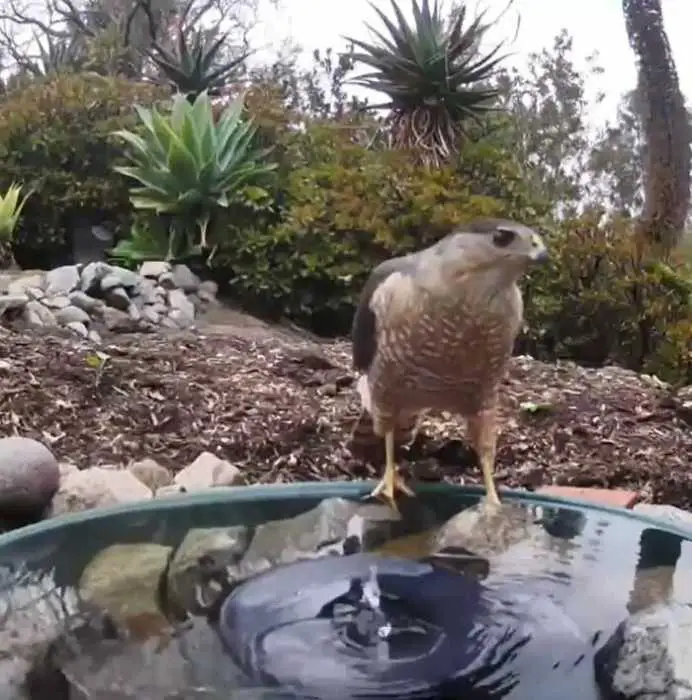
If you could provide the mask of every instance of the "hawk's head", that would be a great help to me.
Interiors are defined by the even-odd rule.
[[[517,279],[531,263],[544,262],[548,257],[548,252],[541,236],[534,230],[522,224],[507,220],[497,219],[481,219],[474,221],[448,236],[431,249],[444,269],[444,276],[467,276],[475,272],[494,271],[512,281]]]

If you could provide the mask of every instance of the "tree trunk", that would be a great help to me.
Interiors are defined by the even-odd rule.
[[[674,62],[664,27],[660,0],[623,0],[623,9],[629,41],[636,55],[638,64],[638,89],[642,99],[640,116],[643,135],[647,146],[644,168],[645,203],[638,225],[638,232],[642,241],[666,255],[680,242],[683,234],[690,202],[690,125]]]

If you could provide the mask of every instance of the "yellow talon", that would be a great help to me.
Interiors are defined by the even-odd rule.
[[[385,472],[382,479],[369,496],[372,498],[377,498],[383,501],[398,513],[398,507],[396,501],[396,490],[402,492],[409,496],[414,496],[413,490],[409,487],[398,473],[394,458],[394,435],[393,431],[388,431],[385,437],[386,463]]]

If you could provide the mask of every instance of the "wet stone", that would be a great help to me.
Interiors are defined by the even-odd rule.
[[[490,510],[482,503],[476,506],[463,510],[445,523],[439,531],[431,548],[434,554],[442,553],[460,548],[471,551],[480,556],[487,557],[495,557],[535,534],[542,532],[542,528],[538,525],[536,515],[532,510],[520,505],[511,503],[502,503],[499,508]]]
[[[251,543],[239,564],[229,569],[229,576],[236,581],[242,580],[279,564],[285,564],[304,559],[344,554],[344,546],[359,551],[369,550],[390,539],[407,534],[407,523],[401,519],[386,506],[366,504],[339,498],[325,499],[315,508],[290,519],[270,522],[259,526],[256,530]]]
[[[161,611],[160,602],[160,585],[168,564],[171,548],[156,544],[116,544],[102,551],[87,565],[81,577],[78,588],[82,600],[90,606],[106,613],[118,624],[129,630],[135,637],[146,638],[160,634],[168,628],[168,622]]]
[[[204,620],[197,620],[176,636],[163,640],[152,638],[138,644],[122,639],[100,639],[75,645],[74,640],[65,640],[59,653],[58,665],[64,675],[76,691],[70,700],[136,700],[201,700],[205,698],[230,698],[229,688],[236,688],[241,681],[239,672],[229,663],[217,634]]]
[[[692,696],[692,610],[689,605],[673,604],[662,604],[634,614],[624,621],[597,654],[594,663],[597,681],[606,696],[626,700],[689,700]]]
[[[215,604],[227,578],[227,569],[237,565],[247,548],[251,534],[248,528],[241,526],[236,527],[194,529],[189,532],[173,555],[167,575],[167,589],[168,599],[172,605],[191,612],[201,613]]]
[[[27,679],[40,668],[55,639],[68,633],[70,620],[76,618],[78,608],[75,596],[46,582],[11,591],[12,581],[22,582],[26,579],[21,570],[11,571],[0,566],[0,672],[0,700],[34,700],[25,692]]]

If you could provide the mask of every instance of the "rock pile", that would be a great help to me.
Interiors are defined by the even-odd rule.
[[[69,462],[59,462],[48,447],[39,441],[24,437],[0,437],[0,532],[15,526],[14,518],[24,517],[34,520],[100,507],[192,492],[219,486],[236,486],[244,483],[244,475],[237,466],[209,452],[201,452],[196,459],[175,474],[152,459],[146,458],[127,464],[101,464],[97,466],[78,466]]]
[[[64,328],[83,338],[100,343],[102,331],[127,333],[153,330],[159,327],[174,329],[188,329],[194,326],[196,320],[216,299],[217,288],[214,282],[201,280],[184,264],[173,265],[164,261],[150,261],[142,264],[137,272],[102,262],[61,266],[50,271],[34,273],[19,277],[9,282],[0,297],[0,319],[7,321],[21,320],[32,327]]]

